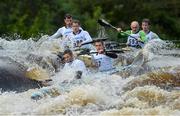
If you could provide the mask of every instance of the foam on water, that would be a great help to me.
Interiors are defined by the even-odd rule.
[[[122,98],[124,102],[122,102],[120,103],[118,109],[120,110],[114,109],[109,111],[105,111],[100,114],[103,115],[144,115],[177,115],[180,113],[179,108],[180,110],[180,102],[178,101],[180,98],[180,92],[175,91],[171,92],[166,91],[161,89],[154,86],[147,86],[143,87],[137,87],[131,91],[126,92],[125,94],[121,96],[121,100]]]
[[[116,115],[114,116],[125,115],[131,116],[138,115],[179,115],[180,112],[177,110],[174,111],[166,107],[161,107],[161,106],[159,107],[150,108],[146,109],[133,108],[129,107],[131,108],[127,107],[123,108],[120,110],[112,110],[106,111],[101,113],[102,116],[108,116],[112,115],[110,116],[114,115],[112,116]]]
[[[60,115],[58,114],[65,115],[115,115],[180,115],[180,93],[179,89],[165,90],[167,89],[160,88],[154,85],[149,85],[146,82],[143,86],[139,86],[144,82],[139,79],[146,77],[146,73],[142,76],[137,75],[136,77],[131,75],[131,76],[127,78],[123,78],[119,75],[115,74],[114,75],[110,75],[103,73],[93,73],[91,72],[81,77],[83,78],[78,80],[74,79],[75,72],[72,70],[61,70],[57,73],[53,72],[51,65],[50,59],[56,58],[53,54],[63,50],[59,46],[60,40],[47,41],[48,36],[43,36],[39,41],[35,42],[30,39],[28,40],[23,40],[7,41],[1,38],[0,40],[0,44],[2,48],[0,51],[2,53],[1,56],[5,56],[10,57],[15,61],[22,63],[31,68],[36,65],[41,66],[44,62],[51,66],[49,66],[45,69],[52,73],[51,77],[53,80],[53,85],[47,88],[57,90],[58,94],[49,95],[45,95],[39,100],[32,100],[31,97],[32,93],[40,91],[45,88],[37,89],[33,89],[26,91],[22,93],[8,92],[0,93],[0,115]],[[167,44],[157,40],[160,42],[149,43],[145,47],[141,52],[144,58],[142,62],[137,59],[134,65],[142,64],[141,65],[142,68],[145,64],[152,68],[157,69],[166,68],[170,66],[176,68],[170,68],[164,71],[170,73],[169,78],[173,77],[172,75],[176,74],[178,77],[178,69],[180,58],[176,56],[168,55],[167,54],[170,54],[170,50],[165,49],[164,44]],[[130,89],[124,89],[124,87],[129,86],[129,82],[139,82],[140,85],[135,86]],[[31,54],[30,60],[36,61],[39,56],[43,58],[36,63],[27,61],[26,59],[29,54]],[[163,70],[157,70],[157,78],[159,77],[163,75],[158,75]],[[179,50],[174,50],[174,54],[179,52]],[[44,61],[42,64],[38,64],[38,62],[41,62]],[[162,85],[161,81],[157,81]],[[171,81],[173,85],[173,83],[179,85],[172,81]],[[165,52],[167,56],[164,56]],[[136,81],[136,79],[140,81]]]
[[[0,115],[7,115],[22,114],[26,114],[32,112],[32,109],[36,108],[38,104],[34,104],[36,103],[30,99],[29,100],[29,96],[32,94],[30,93],[36,90],[30,90],[28,91],[23,93],[7,92],[1,94],[0,97],[1,108],[0,109]]]

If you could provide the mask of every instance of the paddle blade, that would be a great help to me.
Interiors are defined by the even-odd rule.
[[[82,49],[77,55],[77,56],[81,55],[90,54],[90,49]]]
[[[106,21],[103,19],[98,19],[98,23],[102,26],[112,27],[111,26],[111,24],[110,24]]]
[[[115,53],[111,52],[106,52],[105,55],[107,55],[109,57],[114,59],[118,57],[119,56]]]
[[[116,30],[117,30],[117,28],[113,26],[109,23],[103,19],[98,19],[98,23],[102,26],[104,26],[112,28]]]
[[[87,68],[88,67],[93,67],[93,65],[92,56],[90,55],[81,55],[77,57],[79,58],[78,59],[82,60],[85,64]]]
[[[26,72],[25,74],[27,78],[38,81],[43,81],[51,79],[50,78],[49,74],[46,72],[47,71],[43,69],[39,67],[40,68],[33,67],[35,68],[29,68]]]
[[[124,50],[120,49],[116,49],[118,50],[106,50],[106,52],[110,52],[117,53],[124,53]]]

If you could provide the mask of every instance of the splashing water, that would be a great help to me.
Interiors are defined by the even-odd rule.
[[[3,64],[4,58],[9,58],[12,65],[16,62],[16,64],[19,64],[29,69],[36,67],[46,70],[52,80],[53,86],[45,87],[38,89],[30,89],[27,91],[19,93],[13,92],[0,92],[0,102],[1,106],[0,111],[0,115],[72,115],[142,115],[180,115],[180,93],[179,88],[180,78],[180,64],[179,49],[172,49],[166,48],[167,43],[158,40],[147,44],[142,50],[133,52],[125,53],[125,54],[133,57],[132,64],[127,68],[122,68],[122,72],[127,72],[131,75],[125,77],[128,77],[123,79],[121,73],[110,75],[103,73],[90,73],[82,77],[82,79],[76,80],[74,78],[74,74],[73,70],[63,71],[56,73],[52,61],[57,58],[56,53],[63,50],[60,46],[61,40],[56,40],[48,41],[48,36],[42,36],[39,41],[35,42],[31,39],[27,40],[16,40],[10,41],[0,38],[0,64]],[[46,94],[39,100],[32,100],[31,97],[33,93],[40,92],[45,89],[51,90],[52,94]],[[171,89],[166,87],[171,84]],[[0,66],[4,67],[7,65],[2,65]],[[132,69],[129,73],[128,69]],[[41,70],[37,73],[42,73]]]

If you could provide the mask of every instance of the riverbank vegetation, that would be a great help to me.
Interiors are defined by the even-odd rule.
[[[179,39],[180,31],[180,11],[179,13],[180,5],[180,0],[169,0],[171,1],[165,0],[127,0],[0,0],[0,36],[7,35],[11,35],[15,33],[22,36],[22,38],[26,39],[30,37],[35,37],[42,33],[50,35],[57,31],[57,29],[63,25],[63,18],[64,14],[68,13],[72,14],[75,19],[79,19],[82,23],[82,28],[90,32],[92,37],[97,37],[98,26],[97,21],[100,18],[104,18],[112,24],[117,27],[121,27],[124,29],[129,29],[129,25],[132,20],[136,20],[140,22],[144,18],[149,18],[152,23],[152,30],[158,34],[162,39],[177,40]],[[111,33],[110,35],[112,39],[117,40],[116,35],[118,33],[111,30],[107,31]]]

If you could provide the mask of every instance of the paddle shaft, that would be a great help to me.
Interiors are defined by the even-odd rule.
[[[144,43],[144,42],[138,40],[136,37],[132,36],[129,34],[123,31],[120,32],[123,33],[127,35],[132,38],[136,39],[138,41]],[[117,28],[111,25],[112,28],[116,30],[117,30]]]
[[[124,53],[125,50],[107,50],[109,51],[104,51],[104,54],[112,58],[117,58],[119,56],[115,53]],[[99,52],[95,52],[85,51],[86,52],[82,52],[78,54],[78,56],[80,55],[89,54],[87,55],[93,54],[97,54]]]
[[[100,20],[98,20],[98,23],[102,26],[107,26],[112,28],[116,30],[117,31],[119,29],[109,23],[103,19]],[[120,32],[123,33],[137,40],[138,42],[139,40],[137,38],[133,36],[132,36],[129,34],[123,31]],[[141,41],[140,41],[140,42],[145,43]]]
[[[124,53],[125,50],[109,50],[104,52],[108,52],[107,53],[109,52],[114,53]],[[97,52],[90,52],[90,54],[99,53]]]
[[[110,52],[105,51],[104,54],[109,57],[114,59],[118,57],[118,55],[116,53]],[[89,54],[98,54],[98,52],[92,52]]]
[[[130,37],[135,39],[138,40],[136,37],[132,36],[129,34],[123,31],[120,32],[123,33],[129,36]],[[109,26],[117,31],[118,29],[114,26],[110,24],[109,25]]]

